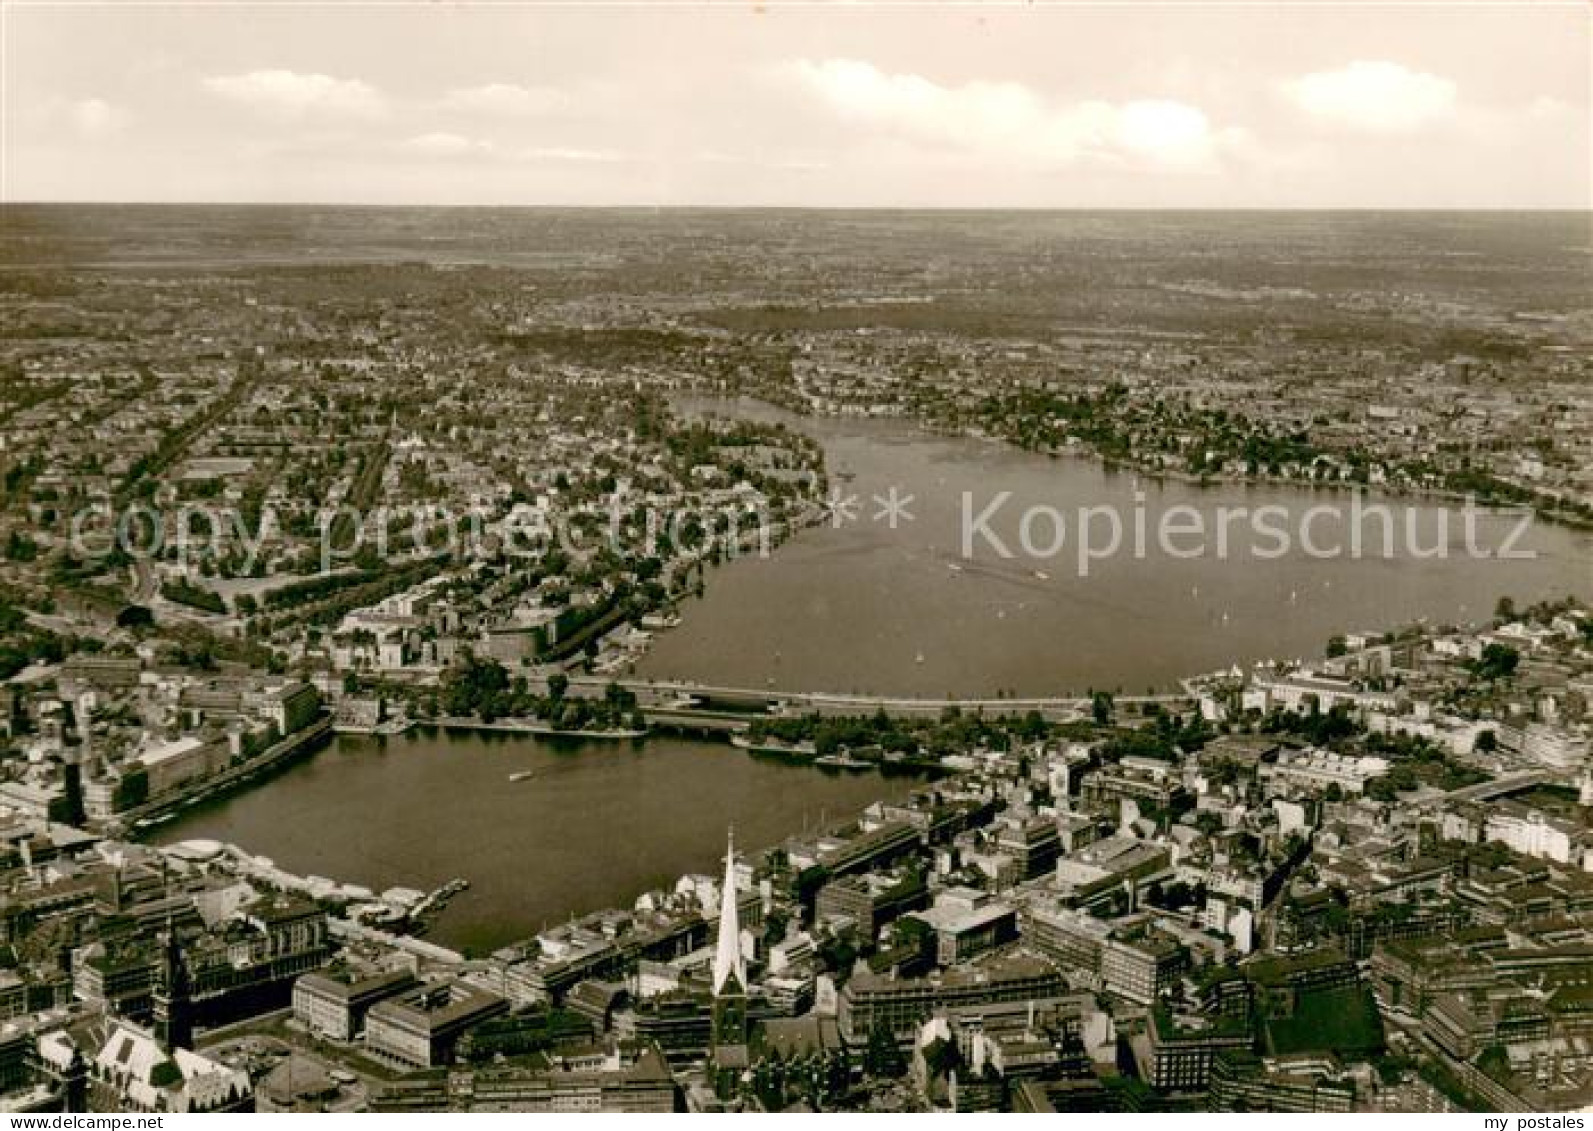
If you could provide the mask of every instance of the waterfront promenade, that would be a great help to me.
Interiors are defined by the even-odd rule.
[[[153,823],[175,810],[230,791],[319,747],[333,736],[331,717],[322,715],[308,726],[285,737],[265,750],[214,775],[197,779],[117,814],[108,830],[115,832]]]

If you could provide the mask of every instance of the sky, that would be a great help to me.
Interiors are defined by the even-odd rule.
[[[166,3],[0,0],[1,198],[7,201],[178,201],[409,204],[1113,208],[1571,208],[1593,207],[1593,5],[1586,3],[1338,3],[1126,2],[922,5],[837,3],[642,6],[510,3]]]

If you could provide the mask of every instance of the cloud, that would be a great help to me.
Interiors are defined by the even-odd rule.
[[[625,155],[615,150],[552,146],[538,146],[515,148],[500,146],[491,141],[449,132],[432,132],[409,137],[397,143],[396,148],[405,154],[428,158],[459,160],[477,158],[489,158],[499,162],[520,163],[570,162],[579,163],[612,163],[626,160]]]
[[[424,157],[457,158],[472,156],[488,156],[495,153],[495,148],[490,141],[470,138],[459,134],[446,132],[432,132],[410,137],[398,143],[398,148],[407,153]]]
[[[807,156],[789,154],[770,156],[758,154],[739,154],[711,148],[697,150],[691,156],[692,161],[709,166],[732,166],[793,172],[817,172],[831,168],[830,162]]]
[[[978,81],[948,87],[916,74],[890,74],[863,60],[829,59],[820,61],[800,60],[784,65],[783,72],[837,115],[910,141],[971,151],[1024,164],[1058,165],[1087,160],[1193,168],[1207,165],[1239,139],[1239,131],[1217,129],[1200,108],[1173,100],[1135,100],[1119,103],[1096,100],[1057,104],[1019,83]]]
[[[317,73],[303,73],[279,69],[267,69],[238,74],[207,77],[203,82],[205,88],[216,95],[245,106],[265,116],[281,120],[296,120],[312,116],[366,119],[380,117],[386,111],[386,100],[376,88],[358,79],[344,79]]]
[[[1454,110],[1458,88],[1450,80],[1429,73],[1414,71],[1396,63],[1384,61],[1356,61],[1336,70],[1313,72],[1284,83],[1284,91],[1297,107],[1314,117],[1346,127],[1381,133],[1398,133],[1411,131],[1448,117]]]
[[[129,113],[122,108],[97,97],[88,97],[71,102],[66,108],[68,118],[77,132],[87,138],[101,137],[114,132],[123,127],[129,119]]]
[[[126,107],[97,96],[69,97],[51,93],[33,100],[20,100],[14,119],[19,133],[54,143],[84,144],[104,140],[120,132],[135,120],[135,115]]]
[[[1110,119],[1106,132],[1116,145],[1129,152],[1172,162],[1202,161],[1210,156],[1216,140],[1207,116],[1199,109],[1181,102],[1161,100],[1137,100],[1109,111]]]
[[[598,150],[572,147],[534,147],[520,152],[519,156],[524,160],[535,161],[559,161],[585,163],[613,163],[627,160],[626,155],[618,151],[607,149]]]
[[[1559,119],[1575,115],[1577,108],[1562,100],[1546,96],[1538,96],[1526,107],[1526,114],[1529,119],[1546,120]]]
[[[441,101],[442,108],[447,110],[506,117],[538,117],[558,112],[568,107],[572,101],[569,95],[555,88],[541,87],[527,87],[513,84],[493,83],[474,87],[450,90]]]

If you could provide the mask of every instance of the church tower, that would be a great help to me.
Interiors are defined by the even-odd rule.
[[[736,1079],[748,1064],[747,990],[748,986],[746,963],[741,946],[733,837],[732,832],[727,850],[724,883],[721,892],[718,935],[712,973],[712,1001],[711,1060],[715,1070],[716,1086],[722,1096],[733,1090]]]
[[[61,1097],[64,1111],[70,1113],[85,1113],[90,1110],[88,1104],[89,1082],[89,1069],[80,1049],[74,1045],[69,1063],[61,1073]]]
[[[153,994],[153,1027],[156,1040],[168,1054],[178,1048],[192,1048],[192,1017],[190,988],[187,969],[175,929],[169,922],[161,937],[162,957]]]

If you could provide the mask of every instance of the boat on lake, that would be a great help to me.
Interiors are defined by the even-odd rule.
[[[865,771],[874,769],[876,764],[872,762],[856,758],[843,754],[833,754],[816,758],[815,764],[823,767],[853,771]]]

